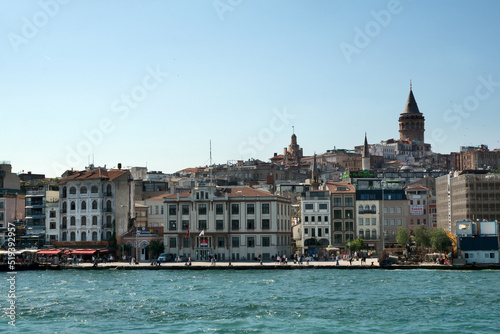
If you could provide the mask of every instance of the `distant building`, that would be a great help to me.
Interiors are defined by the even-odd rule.
[[[356,206],[356,190],[352,184],[344,182],[336,182],[328,181],[325,185],[325,189],[329,190],[331,199],[331,236],[330,245],[340,249],[345,248],[345,243],[349,240],[354,240],[356,236],[358,236],[359,231],[356,230],[356,214],[355,210]]]
[[[491,151],[489,150],[487,145],[482,145],[475,147],[461,147],[459,153],[455,152],[451,154],[453,161],[453,165],[458,171],[471,170],[488,170],[500,168],[500,150],[496,149]]]
[[[319,253],[321,249],[325,249],[332,244],[331,231],[331,204],[330,191],[326,190],[312,190],[303,194],[301,201],[302,241],[303,248],[301,251],[302,254],[314,255]]]

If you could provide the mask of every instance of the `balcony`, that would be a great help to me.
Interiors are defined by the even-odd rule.
[[[111,207],[107,207],[103,209],[104,212],[111,213],[113,212],[113,209]]]

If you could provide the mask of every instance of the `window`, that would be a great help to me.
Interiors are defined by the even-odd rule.
[[[366,231],[365,238],[368,240],[372,239],[370,237],[370,231],[368,228]]]
[[[231,214],[237,215],[238,213],[239,215],[239,204],[231,204]]]
[[[262,229],[270,229],[270,219],[262,219]]]
[[[359,205],[358,209],[358,213],[361,214],[365,213],[364,212],[363,207],[362,205]]]
[[[374,214],[376,213],[376,207],[377,206],[373,205],[371,207],[371,213]]]
[[[342,210],[334,210],[334,219],[342,219]]]
[[[313,204],[305,204],[305,210],[313,210]]]
[[[253,204],[247,204],[247,214],[254,214],[255,209],[255,205]]]
[[[158,215],[159,213],[159,207],[157,204],[155,207],[155,215]]]
[[[176,248],[177,246],[177,241],[176,243],[177,239],[175,237],[171,237],[170,239],[169,237],[169,247],[172,248]]]
[[[165,214],[164,213],[164,207],[162,204],[160,207],[161,215]]]
[[[325,236],[328,236],[329,232],[329,228],[325,228],[324,230]]]
[[[67,228],[67,217],[64,216],[62,219],[62,228]]]
[[[322,237],[322,228],[318,228],[318,237]]]
[[[189,213],[189,205],[182,205],[182,215],[188,215]]]
[[[198,207],[198,211],[199,215],[206,215],[207,213],[207,205],[205,204],[199,204]]]
[[[371,221],[372,221],[372,225],[376,225],[376,218],[372,218]]]
[[[76,224],[76,220],[74,216],[71,216],[70,219],[70,224],[71,226],[75,226]]]
[[[353,224],[353,222],[347,222],[345,223],[346,227],[346,231],[354,231]]]
[[[270,237],[262,237],[262,247],[270,247]]]
[[[247,237],[247,247],[255,247],[255,237]]]
[[[81,241],[86,241],[87,237],[86,239],[86,232],[82,232],[81,235]]]
[[[82,201],[81,205],[81,209],[82,211],[86,211],[87,208],[86,201]]]
[[[345,200],[345,206],[353,206],[353,198],[351,197],[346,197]]]
[[[70,235],[70,241],[75,241],[75,232],[71,232]]]
[[[177,229],[177,225],[175,220],[170,220],[169,223],[169,230],[175,230]]]
[[[216,211],[215,209],[217,215],[222,215],[223,213],[223,204],[216,204],[216,209],[215,207]]]
[[[218,237],[217,247],[218,246],[220,248],[224,248],[225,246],[225,237]]]
[[[72,186],[73,187],[70,187],[69,193],[72,194],[76,194],[76,187]],[[74,241],[73,239],[72,241]]]
[[[311,236],[314,237],[316,236],[316,232],[315,228],[311,228]]]
[[[182,229],[183,231],[187,231],[189,227],[189,220],[182,220]]]
[[[216,220],[216,230],[223,230],[224,227],[223,220]]]
[[[177,206],[175,205],[169,205],[169,215],[171,215],[176,216],[177,214]]]
[[[4,202],[2,201],[0,201],[0,209],[3,209],[4,207]]]
[[[328,205],[325,203],[320,203],[319,206],[319,210],[326,210],[328,209]]]
[[[94,184],[91,188],[91,193],[98,193],[98,187],[95,185]]]
[[[81,224],[82,226],[86,226],[86,222],[87,218],[86,216],[82,216],[81,219]]]
[[[92,241],[97,241],[98,237],[97,232],[94,231],[92,234]]]
[[[231,222],[231,229],[234,230],[239,230],[239,220],[233,219]]]
[[[345,210],[345,217],[348,219],[352,219],[353,217],[353,210],[351,209],[347,210]]]
[[[74,201],[71,201],[70,206],[70,210],[75,210],[76,209],[76,205]]]
[[[363,218],[359,218],[358,221],[358,225],[361,226],[363,225]]]
[[[365,225],[370,225],[370,218],[365,218]]]
[[[98,206],[98,204],[96,200],[95,199],[92,203],[92,210],[97,210]]]
[[[247,228],[248,230],[252,230],[255,229],[255,220],[253,219],[247,219]]]
[[[386,207],[383,208],[384,214],[387,214],[388,212],[388,208]]]
[[[338,207],[342,206],[342,198],[340,197],[334,197],[333,204],[334,207]]]
[[[397,224],[398,226],[402,226],[402,219],[397,219]]]
[[[304,234],[307,235],[309,234],[309,229],[308,228],[304,228]]]
[[[263,203],[262,206],[262,214],[269,214],[270,212],[270,207],[269,203]]]
[[[106,218],[106,228],[110,228],[112,227],[112,223],[111,219],[112,219],[111,215],[107,215]]]
[[[372,239],[376,239],[377,238],[377,234],[376,229],[372,229]]]
[[[92,225],[97,225],[97,220],[98,222],[97,216],[92,216]]]
[[[234,248],[238,248],[239,246],[239,237],[232,237],[232,247]]]
[[[342,231],[342,222],[334,222],[334,231]]]
[[[390,207],[390,213],[393,214],[395,213],[395,208],[394,207]]]
[[[82,186],[80,189],[80,193],[83,194],[87,194],[88,191],[86,186]]]
[[[50,229],[56,229],[56,223],[54,222],[50,222]]]
[[[307,222],[309,221],[309,216],[304,216],[304,221]]]
[[[329,221],[328,216],[324,216],[324,222],[328,222]]]
[[[402,207],[397,207],[397,214],[402,214]]]
[[[359,231],[359,238],[364,239],[364,231],[365,230],[361,229]]]
[[[388,226],[388,219],[384,219],[384,226]]]
[[[67,241],[67,233],[63,232],[62,235],[62,241]]]
[[[198,228],[200,231],[203,230],[207,229],[207,221],[205,220],[199,220],[198,223]]]
[[[315,222],[315,216],[311,216],[311,222]]]

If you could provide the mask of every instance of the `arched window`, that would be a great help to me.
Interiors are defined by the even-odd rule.
[[[69,191],[70,194],[76,194],[76,187],[72,186]]]
[[[98,221],[97,217],[98,216],[92,216],[92,225],[97,225],[97,219]]]
[[[67,203],[65,200],[62,205],[62,212],[65,213],[67,212]]]
[[[106,190],[107,196],[111,196],[112,194],[112,189],[111,184],[108,184],[106,188]]]
[[[98,187],[95,185],[94,184],[91,188],[91,193],[98,193]]]
[[[82,186],[80,189],[80,193],[83,194],[87,194],[87,188],[86,186]]]
[[[376,213],[376,206],[374,205],[371,206],[372,213]]]
[[[369,213],[370,212],[370,208],[369,205],[365,205],[365,213]]]
[[[372,232],[372,239],[376,239],[377,238],[377,234],[376,229],[373,229]]]
[[[362,214],[363,212],[363,206],[361,205],[359,205],[358,209],[358,213]]]
[[[105,236],[106,239],[104,240],[111,240],[111,232],[109,231],[106,232],[106,238]]]
[[[76,221],[75,216],[71,216],[70,219],[70,224],[71,226],[75,226],[76,225]]]
[[[97,241],[97,232],[93,231],[95,232],[92,232],[92,241]]]
[[[71,201],[70,206],[70,210],[75,210],[76,208],[75,202],[73,201]]]
[[[370,240],[370,231],[368,228],[366,231],[365,238],[368,240]]]
[[[97,210],[98,204],[97,205],[97,200],[93,200],[95,201],[92,201],[92,210]]]
[[[81,235],[81,241],[86,241],[86,232],[82,232]]]
[[[359,231],[359,238],[363,239],[364,237],[364,231],[365,230],[361,229]]]
[[[109,199],[106,203],[106,209],[109,213],[112,209],[111,201]]]
[[[62,189],[62,198],[66,198],[67,196],[67,188],[65,185]]]
[[[111,221],[111,216],[109,215],[107,216],[106,217],[106,225],[107,225],[106,227],[110,228],[112,227],[111,224],[112,226]]]
[[[70,241],[75,241],[76,237],[75,232],[71,232],[70,235]]]
[[[81,219],[81,225],[84,226],[86,225],[86,220],[87,220],[86,216],[82,216]]]
[[[65,215],[62,219],[62,228],[67,228],[67,218]]]
[[[68,233],[64,232],[62,234],[62,241],[67,241],[67,234]]]
[[[81,210],[84,211],[87,209],[86,201],[82,201],[81,206]]]

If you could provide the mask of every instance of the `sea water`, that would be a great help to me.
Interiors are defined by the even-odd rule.
[[[230,270],[210,271],[138,270],[130,271],[112,270],[84,271],[76,270],[19,272],[16,276],[16,327],[11,327],[5,314],[7,307],[8,273],[0,273],[0,287],[2,314],[0,321],[0,333],[241,333],[496,333],[500,332],[500,271],[382,270],[354,270],[313,269],[309,270]]]

